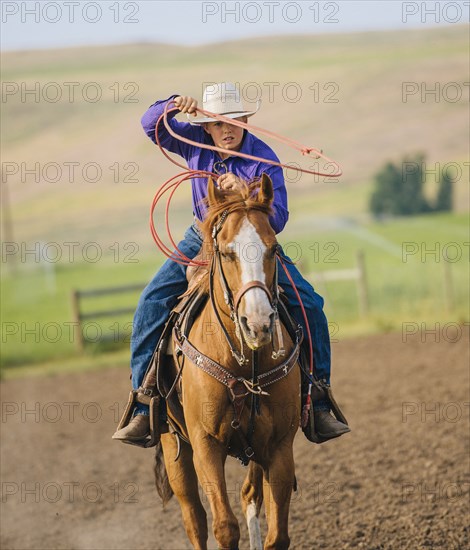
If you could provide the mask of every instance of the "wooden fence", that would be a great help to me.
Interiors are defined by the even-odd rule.
[[[132,306],[109,309],[99,309],[84,313],[82,309],[83,300],[109,295],[129,293],[143,290],[146,284],[134,284],[105,288],[82,290],[73,290],[71,296],[76,345],[79,350],[83,350],[87,341],[83,331],[83,322],[106,317],[117,317],[121,315],[133,314],[137,305],[135,302]],[[331,270],[321,272],[309,273],[306,277],[321,283],[336,281],[352,280],[356,282],[360,313],[365,316],[369,310],[369,295],[363,251],[358,251],[356,257],[356,267],[347,269]],[[100,342],[115,339],[115,334],[105,334],[100,337]]]
[[[145,284],[133,284],[128,285],[104,288],[83,290],[73,290],[71,294],[72,309],[75,331],[75,336],[74,340],[78,349],[83,351],[86,341],[83,331],[83,322],[106,317],[116,317],[127,314],[133,314],[136,308],[136,302],[133,306],[108,309],[99,309],[84,313],[82,310],[82,303],[84,299],[116,294],[122,294],[144,290]],[[100,337],[100,341],[109,341],[116,338],[114,334],[105,334]]]
[[[364,251],[358,250],[356,254],[356,267],[347,269],[332,270],[313,272],[315,273],[309,272],[307,278],[316,282],[325,283],[331,281],[340,281],[351,280],[356,281],[356,284],[359,306],[360,315],[365,316],[369,310],[369,294],[365,264]]]

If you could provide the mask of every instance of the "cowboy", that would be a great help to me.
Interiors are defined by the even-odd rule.
[[[278,157],[268,145],[246,130],[234,125],[203,116],[196,117],[197,100],[189,96],[173,95],[166,100],[158,101],[149,108],[142,118],[142,125],[149,138],[155,143],[155,127],[167,104],[172,101],[181,113],[186,113],[191,123],[177,121],[174,117],[177,111],[168,113],[168,121],[174,132],[193,141],[210,144],[226,151],[222,153],[189,145],[171,136],[163,124],[159,124],[158,135],[160,144],[169,151],[177,154],[185,159],[190,169],[207,171],[219,174],[217,185],[224,190],[239,190],[244,185],[243,181],[250,181],[266,172],[273,182],[274,196],[270,223],[276,233],[281,233],[288,219],[287,192],[281,167],[232,155],[232,150],[279,162]],[[165,324],[180,295],[187,290],[186,267],[168,259],[142,293],[134,317],[131,352],[132,386],[137,390],[142,384],[148,366]],[[323,300],[281,251],[305,308],[313,341],[316,376],[329,385],[330,379],[330,344],[327,320],[323,311]],[[229,82],[206,86],[203,96],[203,110],[244,122],[258,111],[259,103],[254,110],[247,110],[244,106],[237,87]],[[330,403],[325,399],[314,402],[314,415],[316,430],[323,440],[334,438],[350,431],[349,427],[335,418],[330,412]],[[147,437],[150,431],[149,411],[147,406],[137,402],[134,410],[133,417],[129,424],[115,433],[112,439],[138,441]],[[190,259],[194,259],[202,247],[202,237],[196,222],[188,228],[182,241],[178,245],[179,250]],[[207,179],[193,178],[192,183],[192,198],[194,218],[203,221],[206,211],[204,200],[207,193]],[[302,325],[305,331],[303,315],[294,291],[283,269],[279,269],[279,282],[289,302],[289,311],[296,321]]]

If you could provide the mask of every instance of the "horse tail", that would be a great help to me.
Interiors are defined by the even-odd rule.
[[[163,451],[162,446],[160,441],[156,446],[155,464],[154,469],[155,479],[155,483],[156,489],[162,501],[164,508],[170,500],[174,493],[170,485],[169,480],[164,461],[163,455]]]

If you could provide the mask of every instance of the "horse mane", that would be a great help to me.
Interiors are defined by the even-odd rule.
[[[230,214],[241,209],[247,212],[250,210],[257,210],[262,212],[267,215],[270,215],[272,211],[270,204],[263,203],[258,200],[257,191],[258,193],[261,180],[257,179],[250,182],[246,182],[241,191],[221,190],[219,192],[220,200],[209,206],[207,197],[204,199],[208,209],[206,217],[204,221],[199,224],[202,231],[206,236],[211,234],[212,229],[224,211],[226,211]]]

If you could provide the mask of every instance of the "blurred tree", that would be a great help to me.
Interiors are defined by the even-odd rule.
[[[369,207],[373,215],[378,217],[382,215],[402,215],[406,216],[430,211],[431,209],[423,193],[424,182],[423,171],[424,155],[418,154],[413,157],[407,157],[401,162],[401,166],[389,162],[375,175],[375,187],[370,199]]]
[[[407,158],[402,162],[401,185],[401,191],[397,198],[399,204],[398,209],[400,215],[412,215],[426,212],[432,210],[427,202],[423,192],[424,186],[423,167],[425,158],[421,153],[412,158]]]
[[[448,174],[446,170],[445,172],[441,172],[441,175],[439,183],[439,187],[434,210],[437,211],[451,211],[453,206],[453,180]]]
[[[375,176],[375,190],[372,195],[370,201],[370,209],[375,216],[379,216],[385,214],[398,214],[397,209],[397,197],[400,192],[401,178],[401,174],[397,167],[390,162]]]

